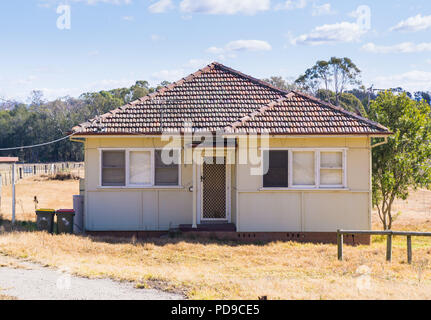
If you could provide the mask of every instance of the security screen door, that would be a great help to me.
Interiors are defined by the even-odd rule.
[[[202,166],[202,174],[201,178],[202,182],[202,220],[227,220],[226,211],[226,163],[225,158],[206,158]]]

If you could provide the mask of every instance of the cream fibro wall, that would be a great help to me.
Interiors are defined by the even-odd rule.
[[[249,165],[238,165],[237,170],[237,230],[243,232],[273,231],[332,232],[338,229],[371,229],[371,159],[370,138],[366,137],[350,138],[351,137],[306,138],[272,138],[269,142],[269,148],[347,148],[346,155],[346,168],[347,188],[340,190],[268,190],[262,189],[262,177],[249,174]],[[243,147],[240,139],[239,148]]]
[[[249,164],[232,165],[231,212],[232,222],[236,224],[237,230],[242,232],[309,231],[335,231],[339,228],[352,229],[369,229],[371,225],[371,160],[370,139],[366,137],[292,138],[270,138],[269,148],[347,148],[347,188],[342,190],[262,190],[262,177],[251,175]],[[87,137],[85,145],[86,178],[85,185],[85,221],[87,230],[166,230],[181,224],[192,224],[193,194],[188,190],[192,185],[192,164],[181,164],[181,186],[176,188],[99,188],[100,169],[99,165],[99,148],[155,148],[162,147],[167,143],[157,138],[113,138]],[[238,147],[243,148],[240,138]],[[179,148],[182,141],[177,141]]]
[[[188,190],[192,183],[192,165],[181,165],[181,187],[160,188],[99,188],[100,167],[99,148],[153,148],[162,147],[168,143],[157,138],[87,138],[85,145],[86,182],[85,201],[85,217],[86,229],[94,231],[106,230],[110,231],[125,230],[168,230],[170,226],[174,227],[184,223],[190,224],[192,220],[192,193]],[[181,147],[181,142],[177,141],[175,145],[171,141],[169,145]]]

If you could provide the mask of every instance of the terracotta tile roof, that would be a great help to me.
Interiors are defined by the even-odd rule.
[[[390,133],[387,128],[379,124],[338,107],[332,105],[321,101],[311,96],[295,91],[291,91],[287,96],[275,101],[243,118],[225,128],[225,131],[235,133],[258,133],[281,134],[369,134]]]
[[[267,83],[214,62],[206,67],[180,80],[144,97],[73,128],[74,132],[81,134],[158,134],[164,132],[184,132],[184,123],[192,123],[194,132],[211,132],[223,130],[227,132],[267,132],[273,134],[316,134],[389,133],[386,128],[342,109],[322,102],[312,97],[296,92],[289,93],[278,89]]]

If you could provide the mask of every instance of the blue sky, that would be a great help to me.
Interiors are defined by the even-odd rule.
[[[32,89],[42,90],[48,99],[67,95],[76,96],[83,92],[127,86],[138,80],[147,80],[154,85],[164,80],[175,81],[214,60],[258,78],[279,75],[292,80],[318,60],[334,56],[351,58],[363,72],[362,79],[366,86],[373,84],[378,88],[401,86],[409,90],[431,90],[431,1],[398,1],[271,0],[62,0],[5,0],[0,2],[0,98],[25,100]],[[63,11],[56,13],[60,5],[70,5],[70,29],[64,28]],[[60,17],[60,29],[57,24]]]

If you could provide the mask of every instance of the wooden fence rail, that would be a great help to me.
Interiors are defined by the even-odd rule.
[[[411,237],[414,236],[431,237],[431,232],[421,232],[399,231],[395,231],[387,230],[383,231],[361,230],[337,230],[337,242],[338,260],[343,260],[343,235],[365,234],[366,235],[386,235],[387,237],[386,256],[386,260],[390,262],[392,259],[392,240],[393,236],[407,236],[407,260],[410,265],[412,261],[412,244]]]

